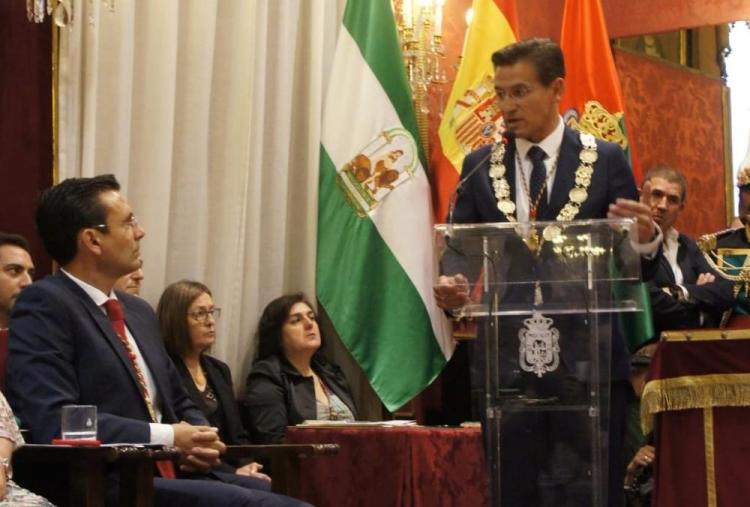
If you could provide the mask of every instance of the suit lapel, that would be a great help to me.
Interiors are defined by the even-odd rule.
[[[205,401],[201,393],[198,389],[182,359],[176,356],[171,356],[172,360],[180,375],[183,381],[184,386],[194,404],[206,415],[208,412],[208,408],[205,403]],[[201,362],[207,377],[210,375],[207,373],[203,359]]]
[[[509,136],[503,161],[506,169],[506,179],[510,188],[510,199],[514,204],[516,201],[516,185],[515,181],[516,177],[516,146],[515,139]],[[501,213],[504,222],[506,220],[505,215]],[[488,164],[488,175],[487,177],[491,179],[489,176],[489,170],[490,164]]]
[[[555,220],[560,211],[569,199],[569,193],[575,184],[575,172],[579,164],[579,154],[582,146],[575,131],[565,127],[559,155],[555,177],[549,204],[544,214],[539,218],[542,220]]]
[[[84,309],[89,315],[99,329],[103,338],[110,347],[116,356],[125,368],[136,389],[140,394],[141,390],[131,361],[128,356],[124,346],[115,332],[109,319],[105,312],[99,307],[95,303],[88,294],[71,279],[62,272],[54,276],[59,276],[64,285],[77,297]],[[144,410],[148,413],[147,407],[142,395],[140,397]],[[128,324],[127,313],[126,311],[126,325]]]
[[[77,297],[84,308],[100,331],[105,340],[128,371],[132,380],[137,386],[138,384],[132,364],[122,343],[115,332],[109,319],[104,311],[94,303],[87,293],[65,274],[59,273],[58,275],[69,290]]]
[[[210,382],[219,403],[223,411],[225,428],[230,435],[233,441],[237,439],[237,431],[233,424],[232,415],[237,412],[234,394],[224,380],[224,377],[218,366],[215,366],[213,362],[202,356],[201,362],[207,377],[207,381]]]
[[[683,283],[687,284],[691,284],[695,283],[700,272],[700,267],[689,253],[689,247],[685,238],[682,234],[679,234],[678,239],[677,263],[682,273]]]
[[[156,387],[156,393],[151,393],[154,403],[159,403],[159,408],[164,416],[169,404],[164,402],[165,393],[170,392],[165,388],[168,382],[163,379],[163,368],[153,362],[155,357],[159,353],[153,348],[160,346],[161,341],[155,342],[146,338],[150,335],[147,327],[144,323],[139,314],[123,297],[120,301],[125,315],[125,321],[128,328],[139,349],[141,356],[146,364],[152,379]],[[161,394],[161,396],[153,396],[156,394]]]
[[[665,254],[659,255],[659,266],[661,270],[665,273],[671,284],[676,283],[674,272]]]

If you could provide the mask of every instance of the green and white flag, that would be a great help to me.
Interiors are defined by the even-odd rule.
[[[415,396],[435,378],[452,353],[453,345],[448,321],[434,302],[432,291],[436,267],[432,252],[432,226],[429,185],[418,140],[417,127],[390,0],[348,0],[337,43],[323,115],[320,168],[316,294],[344,343],[364,370],[371,384],[389,410],[394,410]]]

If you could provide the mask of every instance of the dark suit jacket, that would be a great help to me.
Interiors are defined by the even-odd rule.
[[[594,165],[594,171],[588,193],[588,199],[584,202],[576,219],[587,219],[606,218],[608,206],[618,198],[639,199],[632,171],[621,148],[613,143],[597,140],[597,148],[598,158]],[[491,150],[491,146],[486,146],[466,156],[463,166],[462,178],[475,168],[479,162],[483,161],[483,168],[478,170],[469,178],[457,200],[454,216],[455,223],[506,222],[505,216],[497,209],[496,200],[489,175],[489,160],[487,156]],[[540,221],[555,220],[559,212],[568,200],[568,194],[575,184],[575,172],[580,164],[579,156],[582,146],[578,132],[566,127],[561,145],[558,164],[548,206],[545,212],[538,217]],[[504,162],[507,169],[506,176],[511,192],[511,200],[515,201],[515,167],[516,147],[512,136],[506,146]]]
[[[606,218],[609,205],[619,198],[638,200],[638,193],[632,171],[619,145],[596,139],[598,159],[597,157],[587,198],[575,219],[597,219]],[[462,180],[468,176],[457,199],[453,217],[454,223],[478,223],[507,222],[505,215],[497,209],[497,203],[489,174],[491,146],[486,146],[466,156],[462,171]],[[550,194],[549,207],[537,218],[541,221],[553,221],[569,199],[568,194],[575,185],[575,171],[580,166],[579,154],[583,146],[578,131],[565,127],[553,186]],[[629,377],[628,354],[622,334],[613,325],[612,348],[613,359],[612,379],[623,380]],[[506,170],[505,176],[510,187],[510,198],[515,202],[516,173],[515,169],[516,147],[513,137],[509,136],[504,159]],[[644,278],[650,278],[657,262],[643,260],[642,267]],[[507,272],[517,274],[528,270],[521,259],[518,266],[511,267]],[[472,173],[479,163],[480,168]]]
[[[663,291],[662,287],[673,287],[676,283],[675,277],[667,259],[663,254],[658,256],[658,264],[653,278],[649,283],[655,329],[657,340],[662,331],[673,329],[694,329],[702,327],[718,327],[722,313],[733,306],[734,300],[731,282],[723,278],[710,267],[694,241],[683,234],[679,234],[677,262],[681,269],[683,276],[682,286],[687,289],[690,298],[686,301],[681,301]],[[697,277],[703,273],[712,273],[716,278],[715,282],[696,286]],[[700,322],[700,313],[706,317],[702,326]]]
[[[22,292],[15,304],[11,319],[11,332],[8,363],[9,373],[8,385],[15,413],[30,430],[30,442],[47,443],[60,435],[60,411],[64,404],[90,404],[98,407],[98,438],[105,443],[125,442],[146,443],[150,440],[149,415],[138,385],[132,365],[107,316],[75,282],[61,273],[36,282]],[[181,382],[176,369],[166,353],[159,334],[157,318],[151,307],[143,299],[118,292],[128,328],[135,339],[156,385],[163,423],[170,424],[183,420],[195,424],[207,424],[207,420],[190,399]]]
[[[220,418],[219,433],[222,441],[228,445],[242,445],[250,443],[249,437],[243,426],[239,410],[234,393],[230,369],[227,364],[213,357],[203,354],[201,358],[201,364],[207,378],[217,397],[222,414]],[[205,414],[208,412],[203,396],[196,386],[185,364],[179,357],[171,356],[174,363],[180,375],[182,382],[194,404]]]

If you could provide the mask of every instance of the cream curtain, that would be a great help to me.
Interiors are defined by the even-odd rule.
[[[261,310],[269,300],[287,291],[302,290],[314,299],[319,133],[323,98],[344,0],[116,0],[114,13],[97,0],[76,2],[73,24],[61,32],[58,99],[59,178],[115,173],[147,234],[141,244],[146,275],[144,296],[154,307],[164,286],[183,277],[202,281],[212,288],[216,303],[223,309],[213,354],[229,364],[237,384],[243,385],[255,348],[253,333]]]

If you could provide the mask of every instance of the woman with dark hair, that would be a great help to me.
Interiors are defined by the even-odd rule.
[[[258,356],[247,379],[246,402],[253,440],[259,443],[277,443],[282,441],[287,426],[297,424],[305,420],[356,420],[356,410],[348,383],[340,368],[326,359],[321,352],[322,338],[312,306],[301,293],[281,296],[270,302],[264,310],[258,325]]]
[[[181,376],[182,381],[193,402],[205,415],[211,425],[217,427],[220,438],[226,445],[239,445],[251,443],[242,424],[234,393],[229,366],[206,353],[215,342],[215,324],[221,309],[215,306],[209,288],[200,282],[183,280],[172,284],[165,289],[159,301],[157,309],[161,334],[167,350]],[[226,463],[222,468],[226,471],[265,481],[270,490],[270,477],[259,472],[262,466],[257,463],[250,463],[234,469],[240,463]]]

